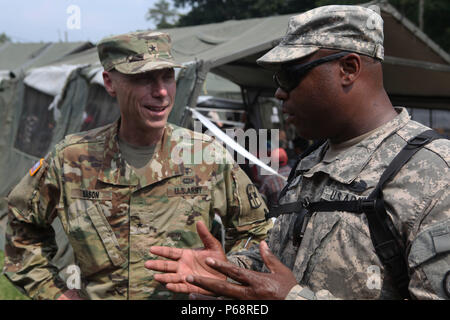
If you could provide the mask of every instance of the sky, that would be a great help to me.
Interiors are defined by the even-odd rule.
[[[155,28],[155,22],[145,20],[146,12],[159,0],[36,0],[24,0],[20,1],[0,0],[0,35],[3,31],[15,42],[51,42],[64,41],[66,32],[68,41],[90,41],[95,43],[106,36],[151,28]],[[185,13],[189,9],[176,9]]]

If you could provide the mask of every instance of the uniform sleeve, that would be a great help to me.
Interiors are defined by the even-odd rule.
[[[269,203],[269,197],[270,199],[269,193],[269,189],[267,184],[263,182],[259,189],[259,192],[261,196],[266,204],[267,206]]]
[[[285,299],[288,300],[339,300],[331,294],[328,290],[320,290],[316,292],[311,291],[308,287],[303,286],[299,285],[295,285],[288,294]]]
[[[413,238],[411,244],[411,248],[408,257],[408,262],[411,273],[411,279],[409,285],[409,290],[412,298],[419,299],[450,299],[450,194],[448,186],[436,193],[422,213],[423,218],[418,226],[418,231]]]
[[[220,214],[225,230],[225,252],[236,251],[258,243],[266,238],[267,232],[271,229],[272,225],[271,219],[266,221],[265,214],[268,210],[256,187],[244,172],[233,160],[228,158],[227,163],[220,165],[215,180],[215,184],[212,199],[214,213]]]
[[[24,293],[34,299],[55,299],[68,288],[58,276],[58,269],[51,262],[57,251],[57,246],[55,240],[55,234],[51,224],[56,215],[56,207],[59,201],[60,191],[57,174],[59,167],[54,157],[50,156],[43,160],[41,167],[32,176],[29,172],[11,192],[8,197],[8,218],[6,234],[4,275]]]
[[[264,265],[262,258],[259,251],[259,245],[254,244],[248,249],[244,249],[237,251],[232,252],[227,255],[228,261],[242,268],[251,270],[261,272]]]

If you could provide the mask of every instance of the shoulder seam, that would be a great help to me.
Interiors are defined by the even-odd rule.
[[[429,144],[428,144],[424,146],[423,149],[425,149],[431,152],[437,156],[439,158],[446,164],[447,164],[447,167],[449,167],[449,164],[447,160],[443,158],[443,156],[431,148],[430,148]],[[430,144],[431,144],[436,141],[441,140],[443,139],[437,139],[433,141]]]
[[[443,137],[434,140],[427,144],[422,147],[421,148],[421,149],[425,149],[434,154],[439,158],[448,166],[450,166],[449,165],[448,161],[444,159],[442,155],[438,153],[430,147],[431,145],[437,141],[444,140],[447,138]],[[412,136],[408,138],[408,136],[403,134],[400,134],[399,132],[400,130],[394,133],[401,138],[405,143],[405,146],[408,140],[427,130],[426,127],[423,128],[426,129],[421,131],[415,135],[412,135]],[[421,150],[417,151],[420,152]]]
[[[68,147],[75,145],[82,144],[91,144],[98,143],[96,144],[104,143],[105,139],[104,138],[95,140],[81,140],[84,139],[80,137],[78,140],[71,142],[67,142],[66,139],[62,140],[57,147],[57,149],[62,150],[63,150]]]

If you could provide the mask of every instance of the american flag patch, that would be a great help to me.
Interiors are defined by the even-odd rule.
[[[43,164],[44,158],[40,159],[29,171],[31,177],[32,176],[41,168],[42,164]]]

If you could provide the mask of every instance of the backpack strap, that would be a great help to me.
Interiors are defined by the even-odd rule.
[[[408,287],[409,281],[409,275],[407,266],[405,250],[399,234],[392,221],[386,211],[382,191],[383,187],[392,179],[418,150],[435,139],[444,138],[433,130],[427,130],[408,141],[406,146],[402,149],[392,161],[384,172],[375,188],[368,197],[353,201],[326,201],[310,202],[303,200],[278,206],[271,209],[271,215],[276,216],[283,214],[299,213],[306,209],[309,213],[316,212],[324,212],[343,211],[355,213],[365,213],[368,220],[368,224],[372,242],[376,252],[382,263],[393,279],[402,297],[405,298],[410,298]]]
[[[400,293],[403,298],[410,298],[408,286],[409,284],[409,274],[405,249],[399,233],[386,211],[382,190],[387,183],[392,180],[404,165],[409,161],[411,157],[427,144],[436,139],[443,137],[433,130],[428,130],[409,140],[407,144],[395,158],[391,162],[387,168],[383,173],[376,187],[366,199],[373,202],[372,206],[368,205],[364,211],[368,220],[369,227],[371,238],[377,254],[385,267],[392,277]]]
[[[324,143],[326,142],[326,138],[321,140],[316,141],[310,146],[300,155],[296,161],[295,165],[292,168],[288,177],[287,182],[281,191],[278,197],[278,200],[282,198],[286,193],[290,184],[296,176],[296,169],[298,165],[301,160],[309,155],[317,149]],[[276,207],[272,207],[269,212],[266,212],[266,220],[270,218],[274,218],[283,212],[279,213]],[[301,208],[301,204],[299,204],[300,206]]]

